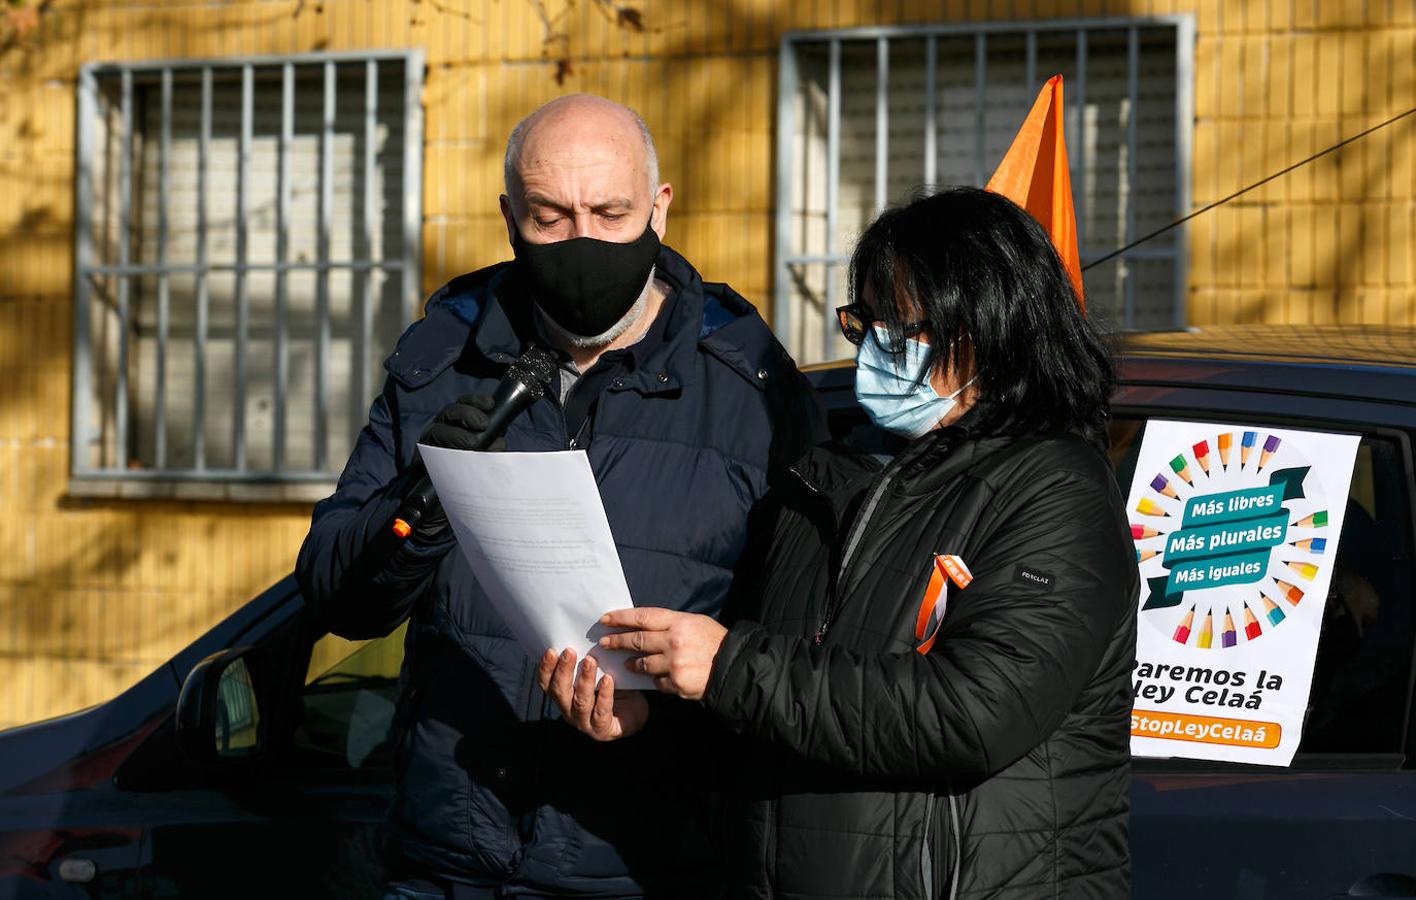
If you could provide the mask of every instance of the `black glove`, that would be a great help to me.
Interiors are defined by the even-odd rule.
[[[489,414],[495,407],[493,397],[486,395],[472,394],[462,396],[442,409],[434,420],[423,432],[420,442],[428,445],[452,449],[473,450],[489,425]],[[485,449],[489,451],[504,451],[507,445],[504,437],[499,436]]]
[[[481,438],[489,423],[489,414],[496,404],[490,395],[471,394],[462,396],[442,409],[431,424],[421,434],[420,443],[451,449],[472,450]],[[414,536],[424,542],[441,540],[447,530],[447,519],[440,503],[420,521],[414,531]],[[504,437],[499,436],[484,450],[493,451],[505,450],[507,445]]]

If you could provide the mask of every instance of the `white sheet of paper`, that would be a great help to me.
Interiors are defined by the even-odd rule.
[[[574,650],[582,661],[587,653],[614,676],[617,689],[653,689],[652,679],[624,668],[630,653],[600,650],[595,643],[607,631],[598,621],[604,613],[634,605],[585,451],[533,452],[473,452],[419,445],[421,455],[463,554],[490,601],[534,661],[548,648]]]

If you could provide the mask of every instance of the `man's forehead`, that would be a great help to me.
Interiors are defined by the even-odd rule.
[[[572,198],[565,197],[562,192],[553,190],[547,191],[532,186],[525,190],[524,197],[526,204],[531,207],[540,206],[560,208],[572,205],[607,211],[633,209],[636,204],[635,199],[627,193],[617,192],[613,189],[597,189],[593,186],[576,192],[576,196]]]
[[[566,144],[549,147],[527,146],[519,156],[515,169],[522,193],[529,202],[564,203],[566,190],[573,190],[580,202],[595,206],[603,206],[621,200],[632,206],[645,190],[645,169],[644,159],[631,156],[623,149],[594,143],[584,145]]]
[[[632,155],[632,146],[617,137],[587,134],[570,134],[551,140],[537,140],[529,138],[523,145],[515,161],[516,171],[528,173],[551,170],[587,170],[607,166],[616,168],[633,169],[642,165],[642,159]]]

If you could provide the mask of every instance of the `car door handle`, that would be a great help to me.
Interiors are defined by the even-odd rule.
[[[1335,896],[1332,900],[1344,900],[1351,897],[1396,899],[1397,898],[1416,898],[1416,878],[1401,873],[1376,873],[1360,879],[1352,885],[1345,894]]]

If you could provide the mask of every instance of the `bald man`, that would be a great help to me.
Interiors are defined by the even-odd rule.
[[[537,685],[536,665],[488,603],[440,514],[426,519],[391,557],[360,556],[372,537],[387,527],[409,485],[421,475],[416,443],[470,449],[487,426],[490,394],[510,364],[533,342],[552,347],[560,362],[553,390],[516,419],[495,450],[586,450],[635,601],[716,616],[744,552],[747,517],[779,472],[822,433],[818,409],[802,376],[750,304],[724,285],[705,282],[684,258],[663,244],[674,189],[661,181],[652,138],[638,114],[603,98],[575,94],[553,101],[522,120],[508,139],[500,207],[515,260],[455,278],[436,292],[385,363],[389,375],[333,495],[318,504],[296,568],[301,587],[319,623],[350,640],[383,636],[408,620],[400,695],[391,735],[397,782],[388,824],[389,897],[513,897],[517,896],[702,897],[715,893],[716,846],[708,800],[714,762],[708,724],[695,703],[628,692],[617,695],[604,736],[627,739],[602,743],[571,728]]]

